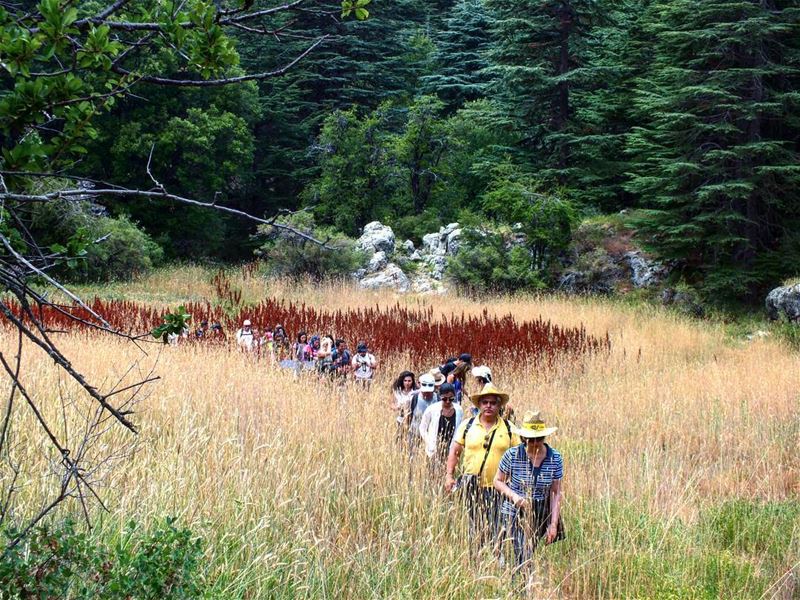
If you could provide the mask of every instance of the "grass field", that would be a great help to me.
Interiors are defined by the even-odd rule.
[[[460,297],[432,298],[356,291],[347,287],[273,282],[233,275],[246,303],[271,295],[334,309],[355,305],[432,304],[437,314],[489,311],[529,320],[542,315],[560,325],[585,325],[590,333],[611,338],[611,353],[559,361],[547,371],[508,361],[492,365],[499,386],[509,391],[518,411],[539,408],[561,428],[549,442],[564,454],[566,540],[538,553],[536,583],[528,598],[799,598],[800,582],[800,356],[775,340],[734,341],[719,327],[694,323],[653,308],[621,307],[610,302],[553,298],[499,298],[486,305]],[[135,418],[142,432],[137,438],[116,427],[97,443],[98,456],[134,443],[134,456],[108,467],[103,494],[111,513],[97,513],[95,535],[113,536],[129,518],[144,522],[172,514],[205,539],[206,559],[203,575],[212,598],[524,598],[505,571],[488,555],[477,565],[470,561],[462,507],[441,494],[438,483],[426,480],[422,463],[414,466],[410,484],[408,464],[395,445],[393,417],[388,407],[390,381],[401,369],[433,366],[404,364],[401,340],[396,356],[383,357],[373,389],[335,388],[312,377],[299,379],[224,347],[147,345],[147,356],[129,342],[71,333],[61,340],[74,365],[103,388],[154,371],[163,379],[149,387]],[[91,403],[55,372],[52,363],[28,347],[24,383],[71,440],[80,437],[80,416]],[[160,273],[139,283],[81,291],[171,306],[185,299],[215,299],[207,271],[187,268]],[[31,513],[49,485],[40,437],[30,415],[19,406],[18,450],[29,458],[20,503]],[[13,339],[3,332],[2,352],[9,352]],[[463,349],[469,351],[469,332],[464,332]],[[65,420],[62,403],[72,403]]]

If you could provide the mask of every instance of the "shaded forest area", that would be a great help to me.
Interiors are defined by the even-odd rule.
[[[301,224],[311,230],[354,237],[363,225],[376,219],[390,225],[400,237],[414,240],[446,223],[507,226],[519,223],[537,250],[528,268],[544,274],[569,241],[571,229],[583,218],[626,211],[626,222],[646,249],[675,266],[675,276],[709,294],[758,300],[763,291],[798,273],[800,237],[800,3],[792,0],[512,0],[373,1],[359,4],[370,16],[364,21],[316,11],[286,12],[270,23],[275,35],[264,35],[255,23],[236,28],[231,40],[236,54],[228,72],[258,72],[280,68],[322,35],[330,37],[281,76],[232,86],[179,89],[143,83],[94,121],[97,131],[74,170],[85,176],[135,188],[152,185],[146,166],[151,161],[153,177],[172,193],[211,200],[259,215],[310,207]],[[158,203],[148,199],[103,200],[110,213],[145,230],[147,242],[129,232],[138,245],[153,243],[152,259],[241,260],[261,244],[248,223],[204,209]],[[175,53],[164,51],[145,57],[168,72]]]

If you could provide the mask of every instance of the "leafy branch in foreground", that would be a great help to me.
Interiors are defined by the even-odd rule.
[[[298,0],[276,5],[250,0],[235,2],[188,0],[179,3],[163,0],[74,3],[70,0],[41,0],[37,3],[0,0],[0,293],[0,324],[16,332],[16,350],[0,347],[0,362],[9,382],[6,403],[0,407],[0,526],[10,525],[19,533],[5,545],[8,553],[54,509],[69,498],[77,499],[88,522],[90,500],[104,506],[95,489],[103,468],[119,456],[98,457],[90,450],[114,424],[136,433],[131,416],[144,386],[158,378],[138,364],[148,355],[144,345],[149,335],[116,329],[58,280],[55,269],[77,267],[91,244],[104,241],[77,234],[65,242],[40,244],[31,225],[32,206],[57,202],[95,203],[102,198],[143,198],[212,209],[292,232],[315,244],[326,244],[271,218],[220,205],[218,192],[208,202],[171,193],[153,177],[149,162],[142,167],[154,184],[150,189],[135,189],[99,181],[89,186],[72,172],[87,152],[87,143],[99,135],[93,121],[122,98],[134,97],[144,85],[178,88],[220,86],[281,76],[328,39],[328,33],[322,32],[293,55],[276,57],[270,68],[251,74],[241,72],[231,32],[243,30],[272,37],[297,39],[291,23],[304,17],[323,18],[333,26],[346,7],[330,7],[317,0]],[[86,379],[61,350],[57,336],[61,331],[50,329],[41,317],[45,309],[58,312],[69,321],[130,341],[142,354],[110,389],[104,391]],[[93,400],[92,413],[83,415],[83,435],[67,437],[66,422],[55,428],[41,400],[30,395],[24,384],[23,353],[32,346],[47,354],[67,380]],[[34,416],[52,460],[56,491],[30,515],[15,505],[21,468],[13,423],[22,409],[25,405]],[[354,5],[356,19],[366,18],[363,0]],[[69,402],[62,396],[64,416]],[[175,318],[185,324],[188,314]]]

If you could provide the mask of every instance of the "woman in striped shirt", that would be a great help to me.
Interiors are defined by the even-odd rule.
[[[548,544],[564,537],[560,527],[560,512],[563,465],[561,454],[544,442],[545,437],[555,432],[557,427],[547,427],[539,412],[525,414],[521,427],[511,427],[522,440],[522,444],[508,449],[503,456],[494,480],[494,487],[504,498],[501,513],[512,540],[517,568],[529,564],[533,551],[542,537]]]

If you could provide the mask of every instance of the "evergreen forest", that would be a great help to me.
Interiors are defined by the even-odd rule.
[[[115,20],[139,23],[137,27],[92,21],[102,2],[0,2],[0,163],[6,192],[49,193],[65,183],[32,176],[43,171],[136,189],[154,188],[266,217],[307,208],[295,221],[321,237],[353,238],[373,219],[392,226],[399,239],[415,240],[449,222],[522,226],[533,249],[522,263],[509,266],[536,276],[509,280],[521,286],[552,284],[551,269],[580,220],[622,213],[642,247],[675,267],[672,275],[707,294],[752,301],[799,270],[800,235],[800,3],[796,0],[441,0],[358,0],[312,10],[296,1],[289,10],[270,15],[269,28],[258,19],[237,20],[237,11],[266,10],[274,5],[251,1],[184,2],[180,14],[159,0],[121,2]],[[82,278],[124,277],[159,261],[242,261],[261,245],[253,223],[231,215],[147,197],[100,195],[89,209],[67,214],[56,203],[38,204],[24,212],[25,228],[58,252],[108,230],[116,247],[95,250],[79,271]],[[186,62],[200,80],[279,70],[279,75],[221,85],[167,85],[146,73],[159,72],[179,82],[187,74]],[[123,38],[150,20],[160,27],[133,43]],[[61,55],[74,57],[73,67],[56,68]],[[7,235],[22,230],[6,220]],[[123,54],[132,67],[118,68]],[[30,26],[32,14],[43,24]]]

